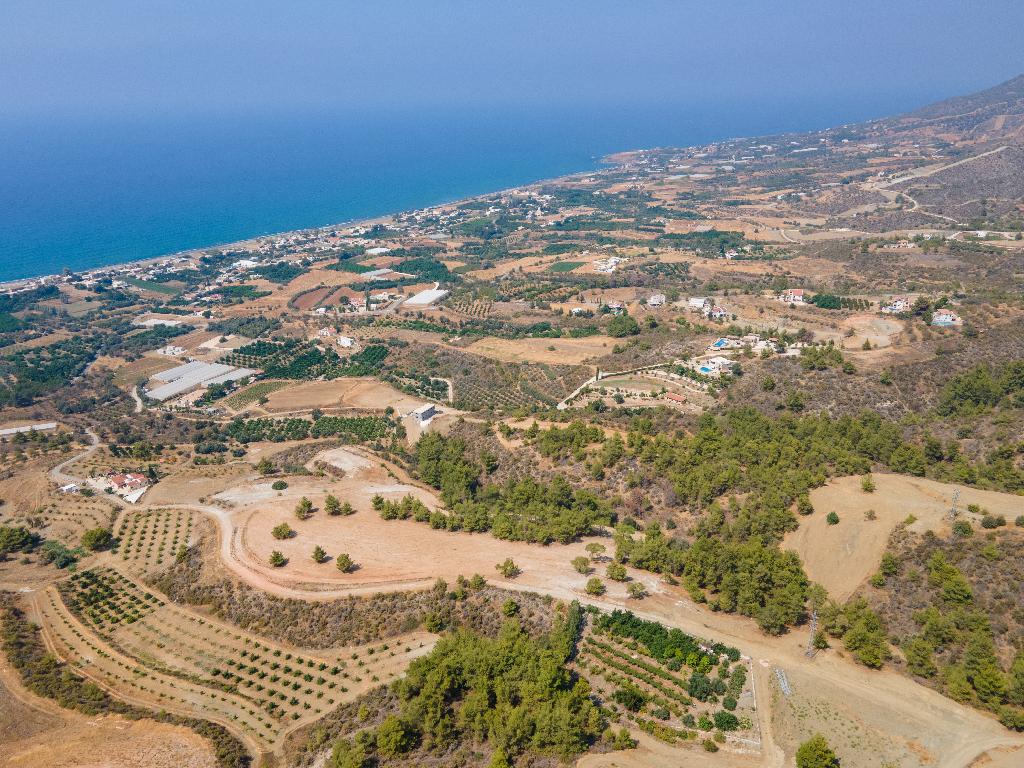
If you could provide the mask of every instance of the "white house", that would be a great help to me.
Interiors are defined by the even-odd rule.
[[[901,314],[911,312],[912,304],[909,298],[904,296],[895,296],[881,308],[882,313],[895,314]]]
[[[414,410],[410,415],[417,420],[421,426],[428,424],[435,416],[439,415],[439,412],[434,404],[428,403]]]
[[[666,302],[667,298],[664,294],[655,294],[650,297],[647,302],[647,305],[653,307],[658,307],[663,306]]]
[[[337,339],[337,344],[344,348],[350,348],[354,346],[355,340],[351,337],[339,335]]]
[[[711,358],[707,361],[707,365],[711,366],[715,370],[719,372],[728,372],[735,366],[735,362],[727,358],[720,356],[716,356]]]
[[[727,319],[730,314],[725,308],[717,305],[704,308],[703,313],[709,318],[714,320]]]
[[[691,310],[701,312],[709,305],[713,305],[713,300],[709,297],[693,297],[688,299],[688,308]]]
[[[779,300],[785,303],[798,304],[804,303],[805,290],[797,288],[799,289],[787,289],[781,292],[779,296]]]

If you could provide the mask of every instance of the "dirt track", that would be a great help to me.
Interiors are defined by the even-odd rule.
[[[182,505],[199,510],[217,522],[221,559],[226,567],[253,586],[284,597],[321,600],[347,595],[420,588],[436,578],[477,572],[509,589],[547,593],[561,599],[576,599],[604,608],[627,607],[639,614],[698,635],[734,644],[755,661],[759,711],[779,717],[787,703],[780,698],[771,669],[785,668],[798,695],[811,696],[814,708],[834,708],[837,717],[855,720],[869,741],[884,741],[906,768],[964,768],[987,750],[998,747],[1024,747],[1024,737],[1006,730],[990,717],[960,705],[890,670],[872,671],[854,664],[836,651],[822,651],[814,661],[804,655],[805,632],[801,630],[780,638],[763,635],[749,619],[710,611],[693,603],[680,588],[668,586],[651,574],[630,573],[645,582],[652,594],[642,602],[626,600],[624,586],[608,581],[610,594],[595,600],[581,590],[586,578],[573,571],[569,562],[583,544],[544,547],[496,540],[489,536],[437,531],[414,521],[384,521],[365,506],[368,488],[350,494],[358,512],[350,517],[329,518],[319,510],[310,521],[296,521],[291,512],[299,495],[308,495],[319,506],[324,495],[360,482],[368,486],[411,484],[396,468],[366,467],[360,461],[334,455],[352,471],[340,481],[315,477],[296,478],[284,496],[267,496],[256,479],[240,479],[222,496],[224,507],[182,497]],[[764,749],[759,762],[736,757],[716,764],[782,766],[791,758],[801,734],[784,719],[779,721],[777,733],[762,713]],[[274,543],[275,548],[295,547],[292,563],[280,570],[264,565],[262,528],[285,519],[301,534],[295,539]],[[315,566],[308,554],[318,542],[332,554],[348,550],[364,567],[352,574],[341,574],[329,564]],[[493,565],[510,555],[524,570],[514,582],[501,581]],[[877,768],[876,753],[863,751],[844,755],[844,768]],[[638,765],[628,755],[585,757],[584,766]],[[703,765],[704,756],[684,750],[685,765]],[[651,758],[660,759],[655,746],[648,746]],[[397,487],[391,492],[399,496],[406,491]]]

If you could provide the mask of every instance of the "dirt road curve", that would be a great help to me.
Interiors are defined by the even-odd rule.
[[[782,667],[801,687],[829,692],[828,696],[884,732],[897,727],[916,736],[911,740],[929,744],[935,768],[965,768],[989,750],[1004,746],[1024,749],[1024,736],[1007,731],[993,718],[959,704],[891,670],[872,671],[829,651],[809,660],[804,653],[805,632],[797,631],[782,637],[764,636],[749,619],[727,614],[710,612],[692,602],[681,589],[668,587],[640,602],[611,598],[595,599],[550,578],[550,574],[533,575],[525,571],[515,582],[496,582],[512,590],[548,593],[560,599],[574,599],[608,610],[625,606],[642,617],[661,622],[693,634],[733,644],[753,659],[758,692],[758,711],[770,712],[771,668]],[[179,505],[205,513],[217,523],[222,561],[231,571],[253,586],[282,597],[315,600],[335,599],[344,596],[424,587],[422,581],[406,584],[364,585],[348,588],[307,589],[272,579],[252,569],[238,549],[239,532],[234,530],[229,512],[210,505]],[[771,722],[764,716],[762,724],[763,751],[759,762],[744,758],[738,765],[756,764],[773,768],[784,765],[784,753],[773,738]],[[563,557],[557,547],[544,548],[560,561]],[[592,762],[585,765],[625,765],[629,762],[608,763]]]
[[[74,476],[65,472],[65,469],[71,465],[91,455],[100,447],[100,442],[99,438],[91,428],[86,428],[85,432],[90,437],[91,445],[82,452],[71,457],[52,468],[49,473],[50,479],[60,485],[65,485],[70,483],[81,482],[83,478]]]

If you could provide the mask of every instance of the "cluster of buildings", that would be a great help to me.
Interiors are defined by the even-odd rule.
[[[908,313],[912,310],[913,303],[909,297],[903,296],[895,296],[881,306],[881,312],[887,314],[903,314]]]
[[[688,307],[691,311],[699,313],[705,317],[712,320],[724,320],[730,318],[730,312],[725,308],[715,303],[714,297],[693,297],[688,299]]]
[[[242,368],[220,363],[210,363],[194,360],[153,375],[151,380],[157,384],[144,390],[148,398],[162,402],[177,396],[185,394],[201,388],[206,388],[212,385],[236,381],[255,375],[258,371],[246,368]]]
[[[344,349],[351,349],[355,347],[356,342],[354,338],[340,334],[337,334],[335,342],[338,346]],[[334,329],[330,328],[320,328],[317,333],[318,338],[326,340],[336,335]]]
[[[128,502],[133,504],[139,501],[149,488],[151,484],[148,478],[140,473],[130,472],[124,473],[112,472],[105,475],[88,478],[84,483],[90,488],[99,492],[105,492],[118,495]],[[79,483],[72,482],[60,487],[60,492],[65,494],[80,493],[82,489]]]
[[[950,327],[962,324],[961,318],[954,312],[948,309],[943,308],[935,311],[932,316],[931,325],[938,327]]]
[[[627,258],[615,256],[610,256],[606,258],[595,260],[593,263],[593,267],[598,273],[611,274],[615,272],[619,265],[627,261]]]
[[[679,364],[709,378],[718,378],[731,372],[736,367],[736,362],[729,358],[719,355],[705,355],[680,362]]]

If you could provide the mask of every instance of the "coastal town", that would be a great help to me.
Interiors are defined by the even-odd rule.
[[[1024,192],[1004,180],[1021,178],[1024,78],[897,117],[823,130],[613,154],[598,169],[376,219],[259,237],[141,261],[6,283],[0,286],[0,605],[7,665],[0,677],[0,710],[39,698],[57,728],[152,729],[190,766],[332,768],[688,765],[729,768],[790,765],[824,740],[847,768],[1011,768],[1024,753],[1024,615],[1020,610],[1024,557],[1024,271]],[[48,751],[0,717],[24,768]]]

